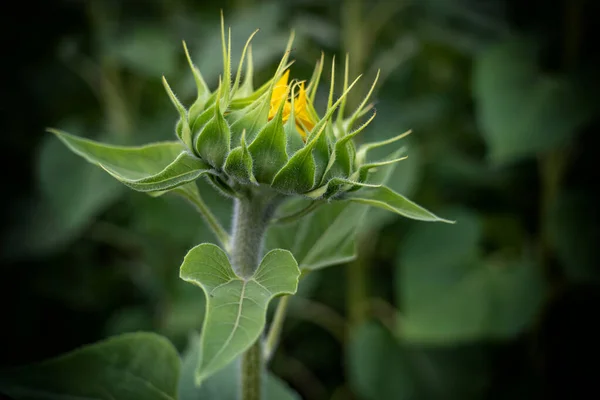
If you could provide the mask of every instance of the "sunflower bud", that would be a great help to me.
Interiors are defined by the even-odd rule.
[[[243,50],[235,79],[231,83],[231,39],[225,40],[225,28],[221,30],[224,71],[215,92],[210,92],[200,72],[192,62],[184,42],[185,52],[197,86],[197,99],[187,110],[178,100],[164,79],[165,88],[180,114],[176,129],[177,135],[190,151],[212,167],[213,172],[209,177],[218,188],[229,194],[245,190],[248,186],[269,188],[284,195],[300,195],[312,198],[336,198],[367,185],[369,171],[379,166],[401,160],[397,158],[375,163],[367,163],[366,153],[372,148],[392,143],[404,135],[384,142],[367,144],[357,149],[353,139],[373,120],[375,112],[363,124],[355,128],[357,122],[372,109],[367,103],[377,81],[377,77],[365,98],[351,115],[344,115],[346,96],[361,76],[349,84],[347,59],[342,94],[337,100],[333,99],[335,63],[332,62],[330,93],[327,107],[321,114],[316,111],[313,103],[323,69],[324,59],[321,57],[309,82],[290,79],[289,56],[293,40],[292,35],[274,76],[255,91],[253,84],[253,68],[250,42],[254,34],[249,38]],[[246,65],[243,83],[241,77],[244,64]]]
[[[187,108],[180,102],[163,76],[163,85],[180,116],[175,129],[179,141],[159,142],[137,147],[115,146],[77,137],[55,129],[49,129],[73,151],[104,170],[130,188],[156,196],[175,190],[187,197],[199,195],[192,182],[202,176],[207,178],[217,190],[230,197],[252,197],[257,194],[279,198],[299,196],[314,200],[347,200],[382,208],[410,218],[429,221],[445,221],[383,185],[378,177],[370,174],[380,167],[401,161],[399,149],[387,158],[376,162],[368,161],[369,150],[391,144],[407,135],[410,131],[384,141],[357,146],[353,140],[375,118],[375,112],[365,118],[372,108],[368,101],[377,82],[377,77],[363,100],[353,112],[345,114],[347,95],[360,77],[349,84],[347,57],[341,97],[334,100],[335,64],[332,60],[329,95],[326,109],[319,113],[313,106],[324,64],[323,55],[317,63],[311,79],[307,82],[291,78],[289,56],[293,40],[292,34],[274,76],[258,88],[254,90],[251,42],[254,32],[244,46],[235,78],[231,80],[231,34],[226,42],[224,25],[222,20],[221,38],[224,70],[216,90],[211,91],[198,68],[193,63],[184,42],[184,48],[197,88],[196,100]],[[367,122],[357,123],[364,118]]]

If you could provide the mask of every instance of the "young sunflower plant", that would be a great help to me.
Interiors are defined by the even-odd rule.
[[[132,189],[156,196],[172,191],[185,197],[195,204],[221,245],[204,243],[192,248],[185,257],[180,269],[180,278],[199,286],[205,292],[206,312],[200,337],[196,382],[200,386],[204,380],[231,363],[241,359],[241,397],[246,400],[260,400],[264,360],[272,353],[281,325],[283,308],[277,312],[268,335],[264,335],[267,307],[274,297],[295,294],[302,271],[291,252],[284,249],[273,249],[263,256],[264,240],[267,229],[273,222],[288,223],[305,218],[319,208],[337,202],[345,204],[356,203],[383,208],[409,218],[426,221],[445,221],[373,179],[374,173],[403,159],[402,150],[390,151],[390,157],[376,162],[368,161],[369,151],[378,147],[391,145],[408,134],[407,132],[386,141],[356,145],[354,140],[376,116],[368,102],[377,79],[358,107],[346,114],[346,97],[359,78],[349,84],[347,62],[341,95],[334,100],[334,62],[331,69],[331,82],[326,110],[318,112],[313,105],[323,68],[323,56],[318,62],[309,82],[290,78],[292,35],[274,76],[256,90],[253,85],[253,72],[250,37],[243,50],[239,66],[233,78],[231,68],[231,33],[227,41],[222,23],[222,46],[224,70],[216,89],[211,91],[191,59],[184,42],[184,49],[197,86],[197,99],[187,108],[181,103],[163,78],[164,87],[180,116],[175,128],[177,140],[132,147],[113,146],[81,138],[56,130],[50,130],[73,151],[104,170]],[[216,190],[234,201],[232,233],[226,232],[203,201],[195,182],[200,176],[208,180]],[[323,230],[323,226],[315,225],[312,230]]]

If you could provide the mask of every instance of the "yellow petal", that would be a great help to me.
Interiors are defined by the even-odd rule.
[[[298,131],[304,140],[306,140],[306,133],[312,131],[315,125],[315,123],[309,112],[308,102],[305,89],[304,88],[304,82],[301,82],[299,86],[299,93],[297,98],[294,104],[294,108],[296,123],[296,127]]]
[[[289,101],[285,101],[287,102],[283,105],[282,118],[283,122],[285,122],[288,120],[291,113],[291,104]],[[279,107],[274,107],[272,104],[269,109],[268,119],[269,121],[273,119],[277,113]]]
[[[270,103],[271,107],[276,109],[280,106],[281,102],[285,100],[285,96],[287,92],[288,81],[289,77],[289,70],[286,70],[282,77],[278,80],[273,89],[273,93],[272,94]]]
[[[304,82],[300,82],[299,87],[299,93],[297,98],[295,101],[294,110],[297,115],[298,115],[302,113],[306,113],[307,107],[307,101],[306,92],[304,88]]]

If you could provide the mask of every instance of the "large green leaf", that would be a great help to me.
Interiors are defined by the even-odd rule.
[[[300,271],[292,254],[288,251],[279,249],[273,250],[266,254],[253,276],[247,279],[240,278],[235,273],[225,252],[217,246],[210,244],[201,244],[190,250],[186,256],[180,270],[180,276],[184,280],[200,286],[206,294],[206,312],[200,342],[200,355],[196,377],[198,383],[224,367],[252,345],[259,337],[265,327],[267,306],[271,299],[279,295],[296,293]]]
[[[384,209],[408,218],[418,220],[425,221],[446,222],[451,223],[453,222],[439,217],[403,196],[384,186],[378,187],[368,187],[352,193],[347,197],[348,200]]]
[[[507,162],[537,154],[565,143],[593,114],[593,107],[584,101],[572,83],[564,77],[544,75],[538,68],[539,45],[532,41],[521,39],[512,40],[492,47],[477,58],[475,64],[473,88],[478,103],[479,121],[488,146],[491,159],[496,162]]]
[[[152,333],[133,333],[107,339],[101,342],[86,346],[59,357],[36,364],[6,371],[0,373],[0,392],[10,396],[17,400],[69,400],[78,399],[111,400],[120,399],[143,400],[164,400],[177,398],[177,386],[180,368],[180,361],[177,351],[167,339]]]
[[[290,250],[295,255],[301,269],[310,270],[317,269],[350,261],[355,258],[355,233],[367,210],[366,206],[345,202],[334,202],[320,206],[317,210],[297,221],[290,223],[273,225],[268,229],[266,244],[267,248],[282,248]],[[289,208],[301,208],[304,202],[298,201],[291,204]]]
[[[526,259],[482,259],[479,253],[480,227],[476,216],[465,210],[446,211],[456,219],[456,225],[432,224],[416,224],[410,231],[400,250],[399,265],[397,276],[397,291],[403,312],[400,323],[402,337],[412,342],[441,343],[461,342],[480,339],[497,339],[513,337],[531,324],[544,296],[542,278],[536,265]]]
[[[14,225],[2,244],[3,253],[10,257],[23,257],[38,256],[58,251],[68,244],[101,212],[122,196],[126,188],[103,171],[95,166],[81,162],[80,158],[48,134],[42,144],[37,165],[37,172],[41,196],[19,202],[19,207],[12,212],[15,221]]]
[[[238,358],[204,381],[201,386],[197,386],[195,382],[195,373],[199,355],[198,353],[200,340],[196,335],[192,335],[189,346],[183,356],[183,360],[182,371],[179,383],[179,400],[200,400],[207,399],[230,400],[238,400],[241,392],[240,387],[241,378],[240,375],[240,359]],[[266,400],[299,400],[300,397],[282,381],[268,370],[265,375],[265,385],[263,398]]]
[[[209,171],[210,167],[200,159],[188,152],[180,142],[160,142],[137,147],[128,147],[109,145],[77,137],[58,130],[51,131],[73,151],[91,163],[101,167],[118,180],[133,189],[144,192],[154,192],[165,191],[194,180],[203,174]]]
[[[350,339],[349,348],[349,358],[350,366],[349,381],[362,400],[409,400],[421,398],[422,391],[415,375],[415,368],[411,364],[407,352],[401,348],[394,337],[382,327],[373,323],[367,323],[354,331]]]
[[[470,344],[463,346],[422,346],[406,343],[395,337],[383,327],[372,322],[368,322],[354,330],[349,342],[349,381],[356,393],[364,400],[401,400],[405,399],[460,400],[466,399],[477,400],[487,398],[490,375],[489,360],[489,350],[485,346]]]

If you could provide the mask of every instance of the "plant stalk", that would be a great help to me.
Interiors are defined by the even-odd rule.
[[[258,267],[262,256],[264,238],[269,221],[278,203],[277,198],[270,194],[248,193],[243,197],[235,199],[231,248],[229,253],[233,268],[237,275],[245,279],[251,279]],[[241,400],[261,400],[264,367],[261,343],[261,337],[242,355],[241,382]]]
[[[261,340],[259,339],[243,354],[242,359],[241,390],[242,390],[241,397],[242,400],[261,400],[262,388],[263,366]]]
[[[264,358],[267,362],[271,358],[276,348],[280,338],[286,311],[289,302],[290,296],[284,296],[279,300],[272,323],[267,336],[263,353]]]

